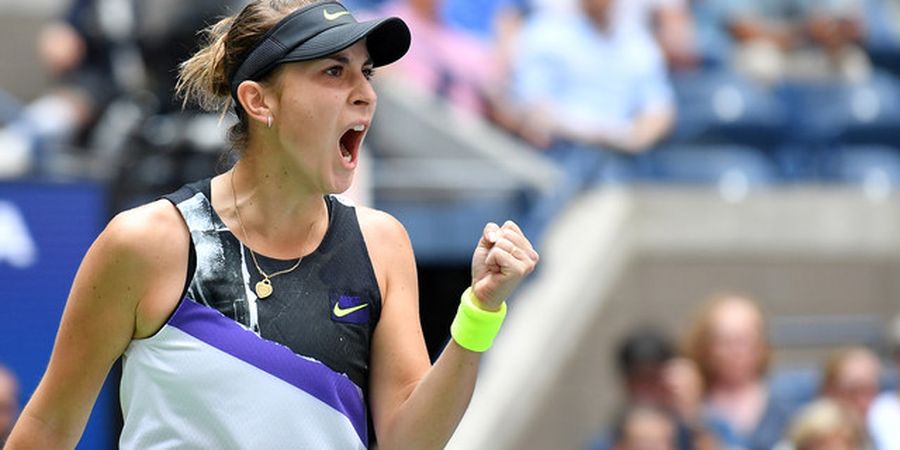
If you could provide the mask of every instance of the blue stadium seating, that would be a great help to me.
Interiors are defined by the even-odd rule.
[[[774,92],[757,85],[743,77],[727,70],[715,69],[676,75],[672,79],[678,106],[678,122],[669,141],[673,143],[728,143],[770,149],[782,143],[786,132],[787,112]]]
[[[882,71],[875,71],[870,79],[857,83],[839,82],[797,83],[787,84],[781,91],[786,103],[792,112],[792,140],[810,145],[900,145],[900,135],[896,131],[900,123],[900,81],[894,76]]]
[[[900,148],[882,145],[848,145],[835,148],[828,159],[827,170],[826,174],[829,179],[840,182],[872,186],[880,184],[887,188],[900,186]]]
[[[673,145],[658,149],[652,155],[655,177],[658,181],[690,184],[697,183],[715,184],[727,181],[728,177],[740,179],[749,186],[765,185],[774,181],[776,174],[771,160],[760,150],[753,147],[729,144],[715,145],[703,144],[701,145]]]

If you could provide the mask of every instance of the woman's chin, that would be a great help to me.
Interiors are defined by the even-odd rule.
[[[344,176],[336,177],[332,181],[331,186],[330,193],[337,194],[342,194],[346,192],[351,188],[353,180],[352,173],[348,176]]]

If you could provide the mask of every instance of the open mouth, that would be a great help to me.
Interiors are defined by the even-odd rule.
[[[339,141],[340,149],[342,158],[347,162],[352,162],[356,160],[358,155],[360,146],[366,130],[366,125],[360,124],[348,130],[342,135]]]

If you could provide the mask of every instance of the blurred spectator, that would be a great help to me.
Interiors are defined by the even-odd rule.
[[[538,199],[526,222],[526,233],[539,239],[546,224],[562,210],[571,198],[590,185],[601,182],[622,182],[634,179],[639,171],[636,159],[623,156],[641,154],[651,148],[668,133],[674,118],[673,96],[660,50],[655,41],[645,33],[635,32],[613,14],[612,0],[581,0],[582,13],[570,15],[535,15],[527,23],[519,38],[510,84],[510,113],[507,117],[507,125],[536,147],[548,149],[547,155],[558,162],[566,173],[564,180],[553,193]]]
[[[687,0],[613,0],[612,5],[612,14],[615,18],[613,22],[622,23],[624,28],[633,28],[635,32],[643,32],[655,37],[670,68],[676,69],[693,67],[697,61],[697,50],[695,40],[694,26]],[[514,51],[509,45],[525,21],[532,15],[554,15],[577,14],[579,10],[579,0],[498,0],[502,4],[497,9],[497,29],[501,45],[507,52]]]
[[[827,78],[858,80],[866,78],[870,69],[868,60],[860,46],[864,37],[864,12],[860,0],[699,0],[699,3],[714,3],[702,7],[716,12],[734,41],[733,55],[736,68],[754,78],[769,83],[774,83],[787,79],[798,79],[805,80]]]
[[[877,397],[870,408],[867,420],[868,433],[876,449],[881,450],[889,450],[900,449],[900,388],[882,393]],[[894,361],[895,367],[900,367],[900,316],[896,316],[890,328],[888,337]]]
[[[496,65],[492,57],[490,45],[477,39],[466,33],[449,27],[443,21],[441,15],[442,0],[393,0],[382,10],[382,14],[402,17],[408,25],[414,37],[409,51],[405,57],[385,71],[409,79],[421,88],[446,98],[456,105],[480,114],[487,112],[486,96],[496,82]]]
[[[671,415],[659,408],[650,406],[633,406],[626,409],[616,426],[614,450],[676,450],[676,429],[675,422]]]
[[[826,361],[823,377],[822,396],[835,400],[857,419],[861,424],[866,418],[868,411],[880,388],[881,364],[876,354],[865,347],[849,347],[833,351]]]
[[[537,16],[527,24],[518,43],[519,51],[512,76],[512,98],[523,113],[520,133],[538,147],[546,148],[557,139],[587,146],[602,147],[626,153],[639,153],[648,149],[667,133],[674,114],[672,95],[658,46],[645,35],[627,27],[612,14],[612,0],[582,0],[583,14],[568,16]]]
[[[628,334],[621,342],[617,351],[617,366],[625,387],[629,402],[645,404],[670,405],[670,392],[666,386],[665,368],[676,356],[674,346],[670,339],[654,328],[650,327],[640,327]]]
[[[741,448],[752,450],[769,450],[780,440],[791,414],[790,406],[780,399],[775,397],[765,381],[770,354],[764,314],[756,302],[744,296],[729,294],[715,297],[701,309],[699,315],[692,325],[685,343],[685,353],[698,364],[704,383],[705,390],[704,394],[706,413],[720,420],[728,429],[728,439],[735,439],[729,443]]]
[[[827,399],[822,399],[814,402],[801,410],[799,414],[792,421],[788,435],[791,444],[789,448],[796,450],[863,450],[867,448],[862,430],[858,421],[853,420],[852,414],[835,401]]]
[[[654,36],[661,48],[669,68],[673,70],[694,68],[698,61],[695,26],[689,7],[686,3],[690,0],[615,0],[615,9],[614,14],[622,17],[622,21],[647,32]]]
[[[675,447],[681,450],[694,449],[719,448],[715,432],[711,431],[715,424],[705,422],[701,409],[702,384],[697,368],[691,361],[677,356],[672,341],[654,327],[640,327],[627,335],[620,344],[617,351],[617,365],[625,388],[626,398],[626,412],[622,419],[627,422],[633,408],[654,408],[666,414],[666,419],[674,427]],[[611,448],[621,437],[623,429],[617,426],[614,442],[610,443],[601,438],[593,445],[596,450]],[[639,448],[632,445],[624,448]]]
[[[0,364],[0,448],[4,444],[16,420],[19,410],[19,389],[17,380],[13,373],[8,369]]]
[[[64,152],[70,152],[73,146],[85,146],[91,142],[91,132],[113,101],[121,97],[128,97],[145,110],[152,113],[177,111],[181,105],[173,101],[175,76],[178,64],[189,55],[196,43],[195,31],[236,1],[199,0],[186,3],[173,0],[72,0],[64,17],[45,27],[40,34],[38,45],[41,59],[56,83],[49,93],[25,106],[17,117],[0,130],[0,141],[4,149],[0,166],[5,168],[0,175],[5,177],[21,175],[33,170],[39,173],[56,171],[54,165]],[[121,128],[120,133],[129,132],[120,111],[114,111],[110,126]]]

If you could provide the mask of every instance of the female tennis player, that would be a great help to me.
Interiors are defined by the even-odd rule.
[[[471,287],[463,294],[447,347],[433,367],[428,360],[419,323],[414,256],[403,226],[385,212],[347,206],[333,195],[350,187],[363,139],[375,112],[376,96],[370,83],[373,68],[394,62],[409,49],[409,28],[397,17],[358,23],[340,3],[303,0],[254,0],[239,13],[209,28],[209,44],[183,65],[178,89],[189,99],[213,109],[231,103],[239,120],[229,133],[242,158],[229,172],[189,185],[159,201],[117,215],[90,248],[76,276],[46,374],[24,410],[7,446],[11,449],[74,448],[103,381],[115,359],[124,356],[121,396],[124,424],[119,443],[124,449],[361,449],[376,445],[383,450],[443,448],[461,419],[472,395],[481,353],[489,348],[504,318],[506,297],[536,264],[538,255],[514,223],[486,224],[473,255]]]

